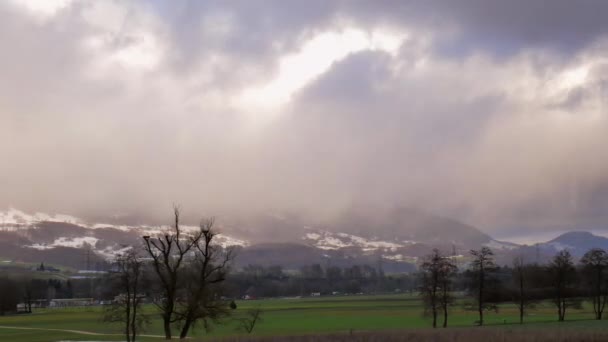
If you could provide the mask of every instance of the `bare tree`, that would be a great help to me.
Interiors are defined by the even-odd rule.
[[[145,250],[152,260],[153,269],[159,280],[161,291],[161,298],[156,299],[155,303],[160,310],[163,321],[163,326],[166,339],[170,340],[172,337],[171,325],[183,317],[175,312],[178,296],[178,292],[187,255],[198,245],[203,235],[203,231],[201,230],[192,234],[184,234],[180,225],[180,210],[178,206],[174,206],[174,223],[170,230],[156,237],[144,236],[145,245]]]
[[[238,330],[246,332],[247,334],[251,334],[255,328],[256,324],[262,322],[262,317],[263,311],[258,305],[257,307],[250,309],[246,312],[245,317],[243,317],[238,320],[239,324]]]
[[[25,307],[26,313],[32,313],[32,304],[34,293],[34,283],[31,277],[25,276],[18,279],[19,287],[21,288],[23,296],[23,300]]]
[[[489,275],[496,270],[496,266],[494,262],[494,254],[490,248],[486,247],[483,247],[479,250],[471,250],[470,253],[474,258],[470,264],[470,273],[473,281],[472,286],[475,296],[476,308],[479,314],[478,325],[482,326],[484,322],[484,311],[491,309],[496,309],[495,305],[486,301],[487,293],[487,284]]]
[[[104,310],[104,321],[111,322],[119,322],[124,324],[124,331],[127,342],[135,341],[138,334],[144,327],[147,322],[147,317],[143,314],[142,305],[144,297],[142,293],[143,278],[143,263],[137,254],[136,249],[131,249],[126,252],[117,256],[114,263],[117,271],[113,276],[120,294],[114,300],[112,304]]]
[[[562,250],[556,254],[548,267],[549,272],[551,276],[551,280],[553,284],[554,292],[553,301],[557,308],[559,321],[564,321],[567,307],[576,306],[578,302],[572,298],[572,286],[576,278],[576,271],[571,254],[568,250]]]
[[[513,264],[512,278],[516,289],[514,299],[514,303],[518,306],[520,324],[524,323],[524,317],[528,310],[534,308],[536,302],[532,300],[527,290],[529,286],[528,274],[530,273],[529,266],[525,264],[523,256],[519,256],[514,259]]]
[[[605,306],[608,300],[608,275],[606,271],[608,268],[608,254],[604,249],[595,248],[590,250],[582,257],[580,261],[583,266],[583,272],[590,286],[590,295],[593,306],[594,313],[597,320],[601,320]]]
[[[419,275],[421,279],[420,293],[423,298],[423,301],[425,305],[425,312],[431,315],[433,328],[436,328],[438,312],[440,308],[439,297],[439,261],[441,256],[438,250],[434,249],[432,254],[426,257],[420,267],[420,271]]]
[[[447,327],[448,309],[452,302],[451,292],[451,279],[456,271],[456,267],[448,257],[444,256],[435,248],[432,253],[426,257],[420,267],[420,271],[419,276],[421,281],[420,292],[425,305],[425,311],[431,315],[433,328],[437,327],[437,318],[440,311],[443,310],[444,316],[443,326]]]
[[[440,276],[441,293],[440,298],[440,303],[444,314],[443,327],[446,328],[448,323],[448,313],[449,307],[453,304],[454,300],[454,296],[452,294],[453,279],[457,273],[458,269],[453,260],[449,257],[444,257],[442,261]]]
[[[202,237],[193,247],[193,259],[189,262],[184,296],[177,300],[179,305],[177,312],[181,325],[180,339],[186,338],[190,329],[197,321],[202,320],[204,326],[208,329],[210,322],[216,322],[229,314],[229,301],[222,299],[223,283],[229,270],[230,263],[234,257],[231,249],[226,249],[214,244],[215,231],[213,230],[214,222],[213,218],[201,220],[200,229]]]

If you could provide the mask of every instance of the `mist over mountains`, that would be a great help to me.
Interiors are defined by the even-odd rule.
[[[529,262],[544,262],[559,250],[568,249],[578,258],[591,247],[608,248],[608,239],[585,232],[573,232],[564,234],[552,240],[530,246],[496,240],[476,228],[457,221],[408,208],[397,208],[371,217],[368,213],[346,212],[334,221],[321,223],[310,221],[294,215],[260,214],[247,220],[243,218],[218,221],[217,228],[220,233],[216,241],[224,247],[234,247],[237,251],[237,268],[251,264],[280,265],[288,269],[294,269],[314,263],[325,265],[347,266],[356,264],[381,265],[386,271],[393,272],[413,271],[420,258],[436,248],[465,262],[469,250],[487,246],[494,250],[500,263],[509,264],[514,256],[523,256]],[[140,244],[142,236],[160,233],[164,227],[149,225],[122,225],[103,223],[88,223],[81,219],[69,215],[27,214],[14,208],[0,213],[0,256],[3,260],[36,263],[42,262],[82,269],[92,268],[103,269],[112,258],[128,246]],[[197,229],[197,225],[183,225],[186,231]]]

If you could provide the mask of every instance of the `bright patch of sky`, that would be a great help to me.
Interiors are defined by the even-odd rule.
[[[366,50],[375,51],[383,51],[392,55],[396,54],[401,45],[407,38],[407,33],[398,33],[380,29],[369,32],[356,28],[349,28],[344,30],[326,32],[319,34],[308,41],[296,52],[285,56],[281,58],[276,76],[266,84],[259,84],[244,90],[236,99],[237,106],[247,110],[254,109],[255,114],[259,115],[258,109],[264,109],[268,111],[276,110],[288,102],[296,92],[330,69],[332,64],[345,58],[350,54]]]

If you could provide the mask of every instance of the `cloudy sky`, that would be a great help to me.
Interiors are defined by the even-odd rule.
[[[426,1],[119,1],[9,0],[0,2],[0,158],[0,205],[35,211],[60,212],[84,216],[126,214],[154,218],[175,202],[210,213],[249,213],[265,211],[287,211],[327,217],[354,207],[386,208],[405,205],[463,220],[501,238],[569,229],[608,230],[608,25],[608,2],[599,0]]]

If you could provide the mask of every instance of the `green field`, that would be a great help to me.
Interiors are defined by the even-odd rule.
[[[291,335],[356,331],[425,328],[430,327],[430,320],[422,315],[421,301],[416,297],[405,295],[385,295],[383,296],[356,296],[291,299],[273,299],[237,302],[238,307],[234,312],[234,318],[238,318],[244,311],[258,305],[264,310],[263,321],[256,328],[253,335],[262,336]],[[100,308],[39,309],[30,315],[21,315],[0,317],[0,341],[39,341],[76,340],[89,341],[121,340],[120,326],[103,323],[100,318]],[[539,306],[525,318],[528,323],[520,329],[547,327],[566,327],[576,329],[608,329],[606,322],[593,321],[588,306],[582,310],[570,310],[567,314],[567,322],[557,323],[554,308],[548,303]],[[515,306],[511,304],[502,304],[497,313],[491,312],[487,314],[486,321],[488,326],[518,328],[516,324],[518,317]],[[194,330],[193,337],[211,336],[216,338],[239,335],[234,321],[228,320],[225,324],[217,326],[209,333],[200,329]],[[474,312],[466,311],[460,306],[455,306],[450,316],[450,326],[467,327],[473,326],[477,318]],[[154,307],[146,308],[153,317],[151,325],[144,334],[150,335],[162,335],[160,320],[154,313]],[[142,337],[141,341],[158,341],[159,337]],[[94,335],[67,331],[62,330],[75,330],[103,335]],[[40,330],[30,330],[10,328],[5,327],[34,328]]]

